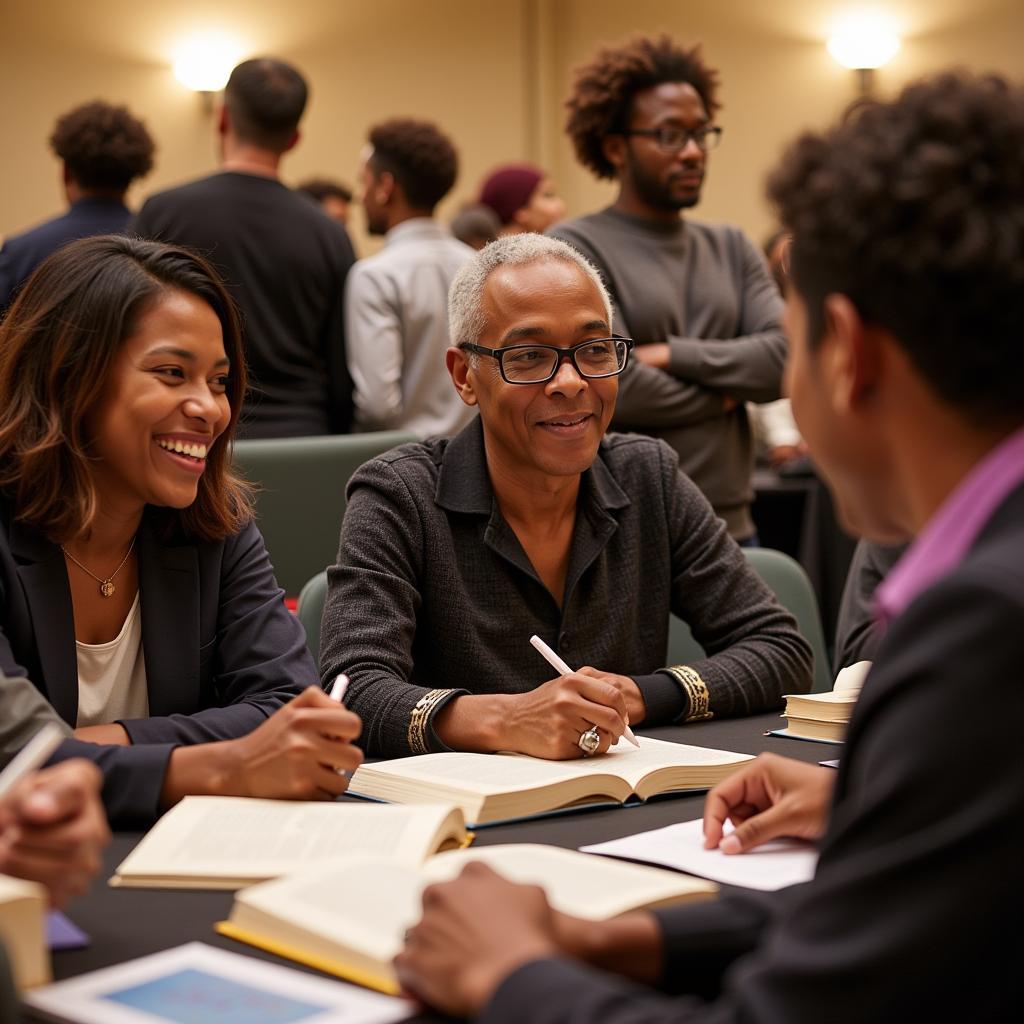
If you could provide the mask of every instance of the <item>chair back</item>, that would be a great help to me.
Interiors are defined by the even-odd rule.
[[[816,597],[808,576],[796,561],[782,552],[765,548],[744,548],[743,552],[751,565],[773,592],[779,601],[795,618],[800,632],[812,647],[814,663],[812,692],[823,692],[831,689],[833,684]],[[689,664],[706,656],[702,647],[693,637],[688,624],[671,614],[669,628],[668,665]]]
[[[346,505],[345,491],[349,479],[364,462],[398,445],[416,439],[407,433],[385,432],[293,438],[240,440],[234,444],[234,461],[237,471],[257,486],[256,501],[257,522],[265,540],[279,585],[290,595],[296,595],[308,579],[334,561],[337,553],[340,528]]]
[[[297,609],[297,614],[306,634],[308,647],[316,664],[319,665],[319,654],[321,623],[328,587],[326,571],[321,571],[307,581],[299,593]]]

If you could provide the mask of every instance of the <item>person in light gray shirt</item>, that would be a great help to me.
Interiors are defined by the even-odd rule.
[[[433,217],[434,206],[451,190],[457,175],[457,153],[448,138],[430,123],[397,118],[372,128],[361,172],[362,201],[370,234],[385,235],[384,249],[354,266],[346,287],[346,330],[348,361],[354,384],[355,420],[358,430],[402,429],[421,437],[456,434],[475,414],[457,398],[444,364],[448,342],[447,291],[457,271],[473,254],[473,249],[452,237]]]
[[[715,125],[717,73],[705,64],[697,48],[685,50],[668,37],[642,38],[602,52],[578,73],[570,100],[567,128],[581,162],[600,178],[613,178],[619,193],[611,208],[557,225],[550,233],[574,246],[598,267],[614,299],[614,329],[635,341],[634,363],[622,376],[614,428],[645,433],[664,439],[679,455],[681,468],[699,486],[739,543],[754,541],[755,529],[750,513],[754,448],[745,402],[768,402],[779,398],[787,345],[781,328],[782,300],[757,248],[738,228],[683,219],[681,211],[698,204],[709,152],[718,142],[722,129]]]

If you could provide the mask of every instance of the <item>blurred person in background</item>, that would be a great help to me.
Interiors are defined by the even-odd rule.
[[[59,118],[49,141],[54,153],[61,162],[63,188],[69,207],[67,212],[18,235],[8,238],[0,252],[0,316],[21,285],[43,259],[68,242],[80,238],[123,231],[130,221],[131,212],[125,204],[126,192],[133,181],[147,174],[153,166],[154,143],[145,125],[125,108],[97,100],[77,107]]]
[[[217,124],[222,166],[217,173],[148,198],[134,222],[133,231],[143,237],[185,246],[210,256],[242,313],[243,338],[251,385],[239,427],[240,437],[286,437],[348,432],[352,417],[351,381],[345,361],[343,299],[344,282],[355,257],[346,230],[280,181],[281,160],[299,143],[299,124],[308,100],[308,85],[299,70],[284,61],[264,56],[241,63],[231,72]]]
[[[349,275],[345,298],[348,359],[354,385],[355,420],[359,430],[404,430],[421,437],[455,435],[475,413],[460,401],[445,368],[445,353],[449,346],[447,292],[458,269],[472,257],[473,250],[453,237],[434,217],[435,208],[453,187],[458,173],[458,157],[451,140],[433,123],[399,117],[371,127],[359,177],[361,202],[370,234],[385,237],[381,251],[358,262]]]
[[[325,178],[312,178],[298,185],[296,190],[318,203],[325,213],[344,227],[348,227],[348,216],[353,197],[352,190],[340,182]]]
[[[520,163],[501,166],[490,173],[481,186],[479,202],[494,211],[501,224],[501,234],[528,232],[543,233],[566,216],[566,204],[558,194],[555,182],[542,171],[531,164]]]

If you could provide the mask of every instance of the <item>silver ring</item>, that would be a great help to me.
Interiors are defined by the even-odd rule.
[[[596,727],[592,727],[581,734],[578,741],[578,746],[586,757],[590,757],[598,751],[601,742],[599,730]]]

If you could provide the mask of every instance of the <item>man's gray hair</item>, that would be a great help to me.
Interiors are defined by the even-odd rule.
[[[482,305],[484,286],[491,273],[503,266],[522,266],[545,262],[562,262],[576,264],[595,285],[601,297],[609,330],[612,325],[612,305],[610,297],[595,267],[578,251],[561,240],[533,233],[523,233],[505,236],[493,241],[480,251],[461,268],[453,280],[449,293],[449,336],[453,345],[474,344],[478,342],[486,326]]]

